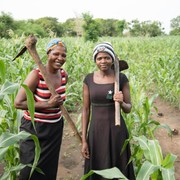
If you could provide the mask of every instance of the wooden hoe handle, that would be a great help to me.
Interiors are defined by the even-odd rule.
[[[115,57],[114,66],[115,76],[115,80],[114,89],[115,93],[119,92],[119,61],[117,57]],[[115,102],[115,124],[116,126],[120,126],[120,103],[116,101]]]
[[[36,47],[37,39],[32,35],[30,35],[26,40],[25,42],[26,46],[27,49],[30,54],[34,60],[38,67],[48,87],[50,92],[51,92],[52,95],[56,95],[57,93],[54,88],[49,78],[48,77],[45,67],[42,62],[37,52]],[[81,137],[74,123],[70,117],[66,109],[62,104],[60,107],[61,110],[63,115],[72,129],[75,135],[81,143]]]

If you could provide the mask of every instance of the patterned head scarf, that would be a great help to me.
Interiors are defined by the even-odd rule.
[[[47,55],[49,51],[53,49],[53,48],[57,46],[61,46],[65,48],[66,52],[67,50],[65,43],[59,39],[52,39],[48,44],[46,49]]]
[[[103,42],[95,46],[95,47],[93,51],[93,58],[95,62],[96,57],[99,52],[104,52],[108,53],[112,58],[114,62],[115,58],[115,54],[114,50],[112,46],[109,42]]]

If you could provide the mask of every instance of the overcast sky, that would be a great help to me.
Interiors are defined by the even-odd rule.
[[[73,18],[78,17],[84,12],[88,12],[95,18],[100,18],[107,19],[111,18],[116,19],[123,20],[123,19],[129,22],[132,20],[137,19],[141,22],[142,21],[150,20],[153,21],[160,21],[166,32],[169,32],[170,28],[170,20],[180,15],[180,0],[119,0],[60,0],[28,0],[30,1],[24,0],[0,0],[0,12],[10,13],[15,20],[19,20],[36,19],[43,17],[53,17],[58,18],[58,22],[63,22],[69,18]]]

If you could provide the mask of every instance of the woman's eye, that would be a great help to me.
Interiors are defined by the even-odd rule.
[[[66,58],[66,54],[64,54],[60,55],[64,58]]]

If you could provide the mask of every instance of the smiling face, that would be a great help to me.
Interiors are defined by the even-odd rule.
[[[96,60],[96,64],[98,68],[102,71],[106,71],[110,69],[111,69],[111,68],[113,61],[112,57],[107,53],[105,52],[100,52],[96,55],[96,59],[94,60]]]
[[[66,61],[66,51],[65,47],[61,46],[57,46],[55,47],[51,50],[48,52],[48,65],[49,65],[53,68],[57,70],[57,69],[61,69],[60,68]]]

